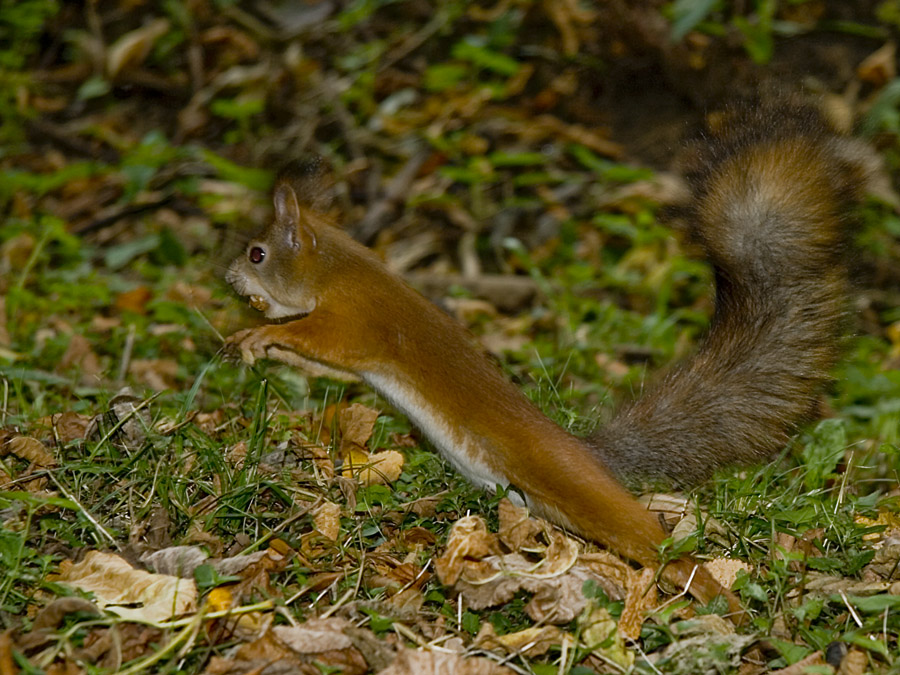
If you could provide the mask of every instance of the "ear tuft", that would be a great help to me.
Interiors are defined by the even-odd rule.
[[[276,191],[283,185],[289,186],[294,193],[299,204],[314,211],[321,213],[329,211],[333,199],[334,177],[321,156],[316,155],[302,160],[292,162],[285,166],[279,173],[276,180]]]

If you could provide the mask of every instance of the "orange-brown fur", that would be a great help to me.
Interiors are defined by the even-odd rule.
[[[840,254],[844,233],[840,212],[854,191],[852,147],[802,122],[778,125],[757,123],[749,133],[720,143],[697,163],[693,236],[704,245],[717,272],[717,307],[710,334],[697,356],[588,440],[577,439],[544,416],[509,382],[464,329],[392,274],[372,253],[328,222],[303,190],[308,181],[279,180],[275,190],[276,220],[229,269],[228,280],[271,318],[303,317],[241,332],[229,338],[228,345],[250,362],[262,356],[364,379],[412,419],[461,472],[479,485],[514,484],[537,513],[645,565],[658,564],[658,547],[666,536],[657,519],[622,486],[615,476],[695,482],[721,464],[757,459],[784,443],[791,429],[807,415],[837,353],[845,280]],[[724,593],[735,612],[741,611],[735,598],[687,558],[668,564],[663,575],[685,587],[703,602]],[[264,262],[250,262],[255,248],[265,248]]]
[[[294,355],[362,379],[396,374],[427,405],[464,432],[467,439],[475,439],[465,457],[449,457],[465,473],[465,463],[484,464],[500,483],[516,485],[536,512],[645,565],[658,565],[658,546],[666,536],[655,516],[629,494],[600,462],[596,461],[581,441],[550,421],[509,381],[461,326],[396,277],[370,252],[315,212],[296,204],[297,219],[315,233],[315,249],[295,252],[292,260],[266,280],[283,304],[292,290],[312,291],[316,306],[303,318],[243,331],[229,338],[229,345],[251,363],[255,358],[274,357],[292,364]],[[689,590],[704,603],[723,593],[737,612],[740,605],[704,570],[683,559],[667,566],[664,575],[683,587],[693,575]],[[240,257],[228,273],[238,290],[244,289],[246,275],[255,275],[254,265]],[[258,240],[275,249],[284,223],[277,220]],[[277,190],[293,190],[283,183]],[[404,410],[415,420],[415,411]]]

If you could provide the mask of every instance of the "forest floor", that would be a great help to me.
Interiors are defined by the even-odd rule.
[[[295,3],[207,0],[61,2],[0,2],[0,540],[0,675],[22,673],[538,673],[893,673],[900,665],[900,489],[900,218],[889,174],[900,162],[900,89],[895,54],[900,2],[754,1],[724,11],[704,0],[429,2],[422,0],[323,0]],[[672,529],[673,550],[691,552],[739,595],[752,620],[736,630],[717,603],[705,608],[622,559],[533,519],[503,497],[474,489],[435,454],[405,418],[364,385],[309,378],[277,363],[235,364],[221,358],[223,337],[261,321],[224,283],[224,270],[250,234],[271,217],[269,192],[276,170],[291,159],[318,153],[334,171],[334,213],[345,229],[471,330],[540,408],[574,433],[588,433],[669,364],[692,353],[708,325],[712,304],[710,269],[658,214],[678,200],[678,148],[722,107],[753,99],[758,91],[810,94],[835,126],[865,137],[885,160],[884,179],[860,211],[849,340],[827,400],[828,418],[804,428],[777,460],[761,468],[724,472],[695,492],[646,496]]]

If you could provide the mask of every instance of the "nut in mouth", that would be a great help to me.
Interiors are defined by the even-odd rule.
[[[249,295],[249,303],[251,307],[261,312],[266,312],[269,308],[269,302],[263,297],[259,295]]]

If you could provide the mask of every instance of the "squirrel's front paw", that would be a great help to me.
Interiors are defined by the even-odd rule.
[[[258,358],[266,358],[266,351],[269,346],[262,329],[255,329],[251,328],[238,331],[226,339],[223,347],[226,358],[243,361],[252,366]]]

